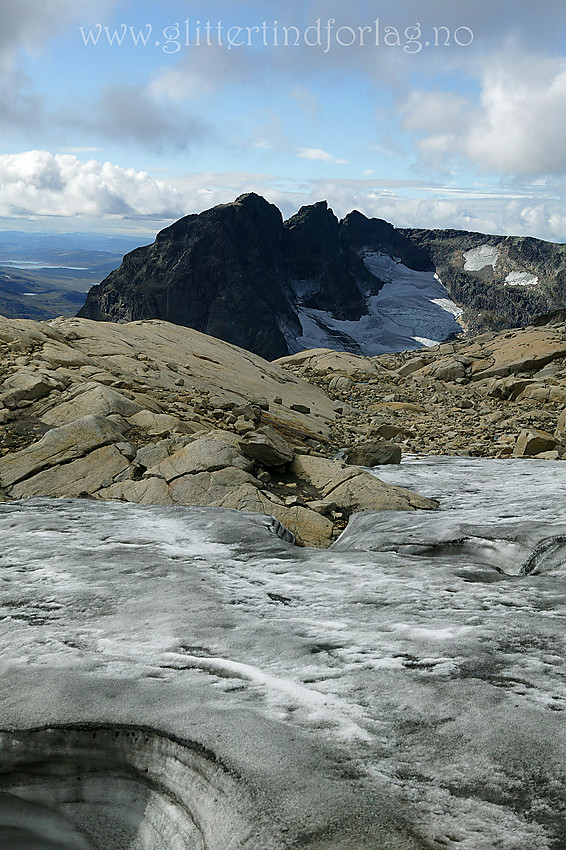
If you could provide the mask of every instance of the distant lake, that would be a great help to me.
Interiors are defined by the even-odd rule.
[[[15,268],[36,270],[47,269],[85,270],[83,271],[88,271],[90,267],[79,267],[55,265],[46,264],[41,262],[31,261],[9,260],[4,260],[0,258],[0,266],[12,267]]]

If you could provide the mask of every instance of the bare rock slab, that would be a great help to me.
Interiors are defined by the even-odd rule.
[[[218,430],[196,439],[167,458],[148,471],[149,474],[164,478],[168,482],[185,475],[192,475],[203,472],[211,472],[228,467],[234,467],[247,471],[251,470],[252,461],[241,453],[237,436],[231,432]]]
[[[114,478],[129,468],[129,461],[114,444],[96,449],[87,455],[72,462],[45,469],[37,474],[14,485],[9,492],[12,498],[19,499],[38,495],[56,497],[71,497],[83,494],[93,494],[112,483]]]
[[[309,456],[296,456],[291,467],[291,472],[299,478],[305,480],[319,491],[324,500],[331,499],[341,508],[351,512],[379,510],[433,510],[438,507],[438,503],[404,488],[386,484],[368,472],[344,464],[338,461]]]
[[[79,386],[80,391],[75,393],[74,397],[64,401],[52,408],[42,416],[42,421],[47,424],[56,426],[69,423],[89,415],[107,416],[111,414],[118,414],[125,417],[132,416],[142,410],[141,406],[118,391],[95,382],[89,382]]]
[[[102,446],[123,441],[123,435],[120,429],[108,419],[100,416],[92,415],[60,427],[51,429],[38,441],[25,449],[5,456],[0,459],[0,486],[7,488],[48,468],[77,459]]]

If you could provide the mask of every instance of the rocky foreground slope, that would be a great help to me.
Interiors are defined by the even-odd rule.
[[[555,321],[535,327],[463,338],[422,351],[363,358],[328,350],[307,351],[276,361],[283,367],[326,391],[338,403],[344,404],[349,413],[336,422],[333,431],[334,446],[355,444],[357,462],[372,462],[372,442],[392,439],[405,452],[493,457],[499,458],[522,457],[556,460],[566,457],[566,324],[559,315]]]
[[[2,370],[0,397],[0,499],[18,499],[33,496],[91,496],[146,504],[220,506],[272,515],[304,544],[326,547],[342,532],[352,514],[363,510],[435,508],[433,501],[384,483],[362,468],[399,462],[404,452],[557,459],[566,457],[566,323],[561,322],[515,331],[463,339],[420,352],[370,358],[326,350],[305,351],[272,364],[229,344],[188,329],[155,320],[116,325],[80,319],[58,319],[44,323],[0,318],[0,359]]]
[[[358,467],[333,460],[333,430],[345,406],[335,404],[326,393],[284,370],[236,347],[188,329],[158,321],[138,322],[120,326],[81,319],[58,319],[44,323],[0,318],[0,357],[3,381],[0,392],[0,494],[5,500],[37,496],[92,496],[147,504],[221,506],[272,515],[306,545],[328,546],[344,527],[351,513],[362,510],[435,508],[435,503],[407,490],[387,485]]]

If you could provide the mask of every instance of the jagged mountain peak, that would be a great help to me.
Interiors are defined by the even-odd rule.
[[[282,216],[280,210],[273,204],[269,202],[262,196],[254,192],[250,192],[242,194],[235,199],[235,201],[227,204],[219,205],[219,208],[230,207],[248,212],[261,213],[275,215],[282,220]]]
[[[255,192],[247,192],[230,202],[184,217],[159,233],[153,245],[138,249],[124,257],[123,265],[90,291],[80,317],[111,321],[157,318],[172,321],[239,345],[270,359],[311,347],[325,347],[367,355],[418,348],[453,337],[463,330],[457,319],[465,305],[467,325],[475,328],[526,325],[535,315],[564,305],[563,274],[566,270],[566,247],[533,240],[450,231],[400,230],[381,218],[369,218],[355,209],[340,222],[326,200],[306,205],[285,222],[279,209]]]

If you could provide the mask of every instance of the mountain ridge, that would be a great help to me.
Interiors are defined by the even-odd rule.
[[[185,325],[272,359],[312,347],[324,347],[372,356],[391,351],[417,349],[456,337],[466,328],[479,332],[527,325],[539,314],[565,306],[566,247],[526,237],[501,237],[463,231],[400,229],[381,219],[369,218],[355,210],[339,221],[325,200],[303,207],[285,222],[278,208],[253,192],[196,214],[187,215],[158,233],[154,243],[126,254],[121,266],[90,291],[78,317],[117,322],[154,318]]]

